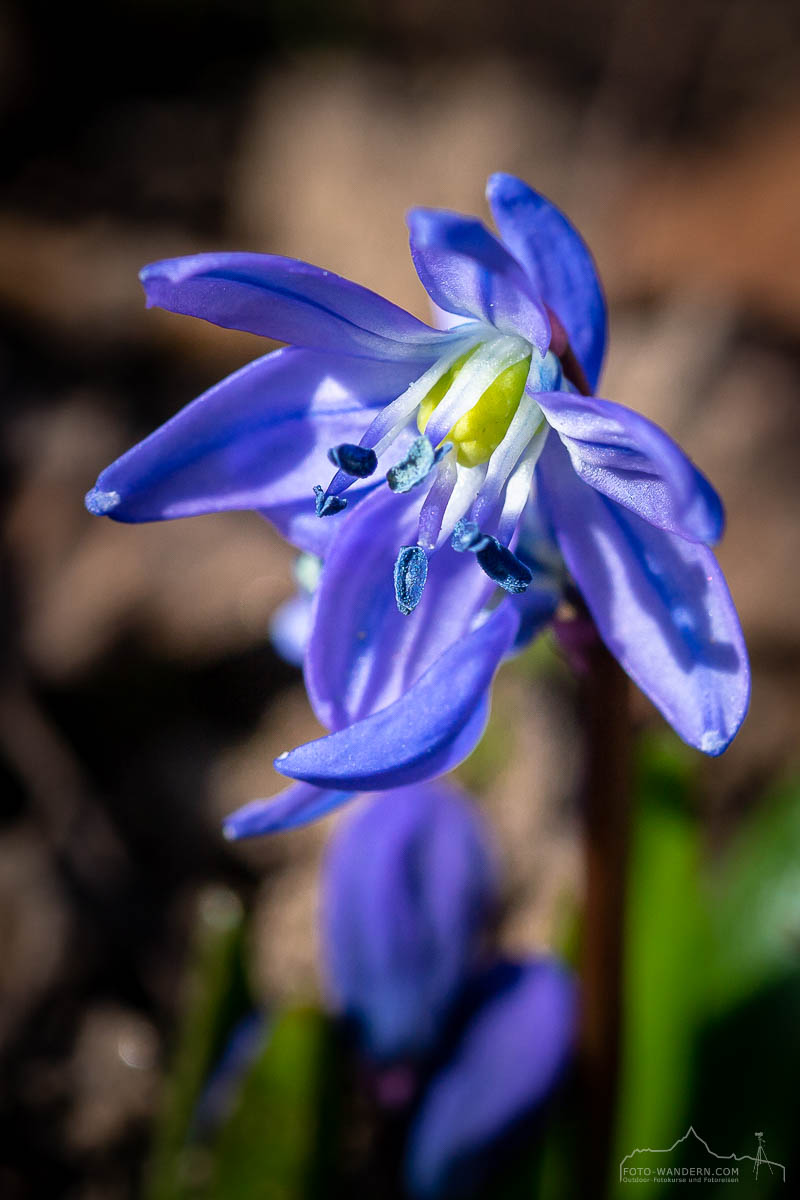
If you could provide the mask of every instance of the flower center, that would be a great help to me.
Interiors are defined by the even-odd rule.
[[[512,365],[501,371],[469,411],[457,419],[442,441],[453,442],[456,451],[458,463],[464,466],[475,466],[488,461],[505,436],[522,398],[532,358],[529,354]],[[417,415],[417,424],[420,432],[424,433],[430,418],[474,353],[476,348],[472,348],[459,358],[426,394],[420,404]]]
[[[419,604],[427,578],[429,558],[447,539],[456,551],[474,553],[482,570],[506,591],[519,595],[531,582],[531,572],[510,547],[531,492],[533,474],[549,430],[536,395],[560,387],[561,366],[554,354],[535,354],[530,343],[516,335],[485,336],[483,330],[470,330],[470,336],[453,345],[402,393],[377,413],[358,445],[346,443],[331,447],[327,456],[338,469],[326,492],[319,484],[314,489],[317,514],[322,517],[340,512],[348,503],[342,494],[356,478],[368,478],[376,471],[379,457],[414,420],[421,432],[385,476],[392,492],[405,493],[426,484],[414,542],[400,547],[394,568],[394,585],[398,610],[408,616]]]

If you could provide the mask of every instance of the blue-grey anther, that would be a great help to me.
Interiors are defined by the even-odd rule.
[[[455,525],[451,538],[451,547],[458,552],[472,551],[476,553],[488,545],[490,538],[486,535],[482,534],[477,524],[462,517]]]
[[[377,468],[377,455],[373,449],[349,443],[345,443],[329,448],[328,453],[328,459],[338,468],[349,475],[358,478],[366,478],[372,475]]]
[[[434,449],[429,439],[422,435],[413,442],[404,458],[387,472],[387,481],[390,489],[397,493],[406,493],[425,479],[437,461]]]
[[[420,546],[407,546],[401,548],[394,567],[394,583],[397,606],[401,614],[408,615],[415,609],[421,599],[427,576],[428,566],[427,557]]]
[[[532,572],[512,552],[493,537],[487,536],[486,545],[476,552],[477,561],[486,574],[503,589],[512,594],[521,594],[526,591],[532,579]]]
[[[315,499],[315,509],[317,517],[323,517],[336,514],[346,508],[348,502],[346,498],[335,496],[326,496],[324,490],[321,485],[315,485],[313,490]]]

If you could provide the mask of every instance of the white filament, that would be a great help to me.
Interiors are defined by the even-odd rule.
[[[417,538],[417,542],[428,554],[435,549],[446,510],[456,484],[458,476],[456,455],[452,448],[440,462],[434,482],[423,504],[420,514]]]
[[[472,518],[480,525],[493,517],[501,498],[506,481],[530,442],[536,440],[542,432],[547,430],[541,410],[533,394],[526,389],[504,437],[489,459],[485,484],[475,506]],[[544,443],[542,438],[537,457]]]
[[[476,344],[483,332],[477,333],[471,325],[465,334],[449,342],[449,349],[399,396],[379,412],[367,429],[359,443],[363,448],[373,448],[378,457],[390,446],[405,427],[423,399],[431,389],[460,357]],[[339,495],[350,487],[355,481],[354,477],[338,468],[327,489],[326,495]]]
[[[499,541],[505,545],[509,544],[514,534],[525,506],[532,497],[532,484],[535,467],[544,446],[548,431],[548,427],[545,423],[538,431],[510,475],[506,488],[496,534]]]
[[[365,447],[373,448],[378,456],[387,448],[402,429],[428,393],[457,360],[477,342],[478,337],[474,334],[458,341],[399,396],[380,412],[362,437],[360,444]]]
[[[458,521],[468,513],[483,485],[486,475],[486,463],[470,467],[459,464],[457,468],[457,482],[444,516],[437,544],[440,545],[450,537]]]

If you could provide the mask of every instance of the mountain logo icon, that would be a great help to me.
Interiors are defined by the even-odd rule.
[[[743,1167],[739,1164],[751,1164],[752,1173],[757,1180],[761,1170],[786,1182],[785,1166],[769,1158],[766,1151],[763,1132],[756,1132],[756,1154],[718,1154],[690,1125],[685,1134],[667,1148],[636,1148],[625,1156],[619,1164],[619,1179],[621,1183],[664,1182],[736,1182]]]

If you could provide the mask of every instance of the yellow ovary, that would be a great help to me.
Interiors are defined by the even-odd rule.
[[[487,461],[503,439],[520,403],[530,366],[530,356],[502,371],[470,410],[457,420],[443,441],[452,441],[456,448],[458,462],[465,466],[474,466]],[[474,351],[471,350],[456,361],[453,365],[426,395],[419,407],[417,421],[420,432],[424,432],[431,415],[448,391],[459,372]]]

